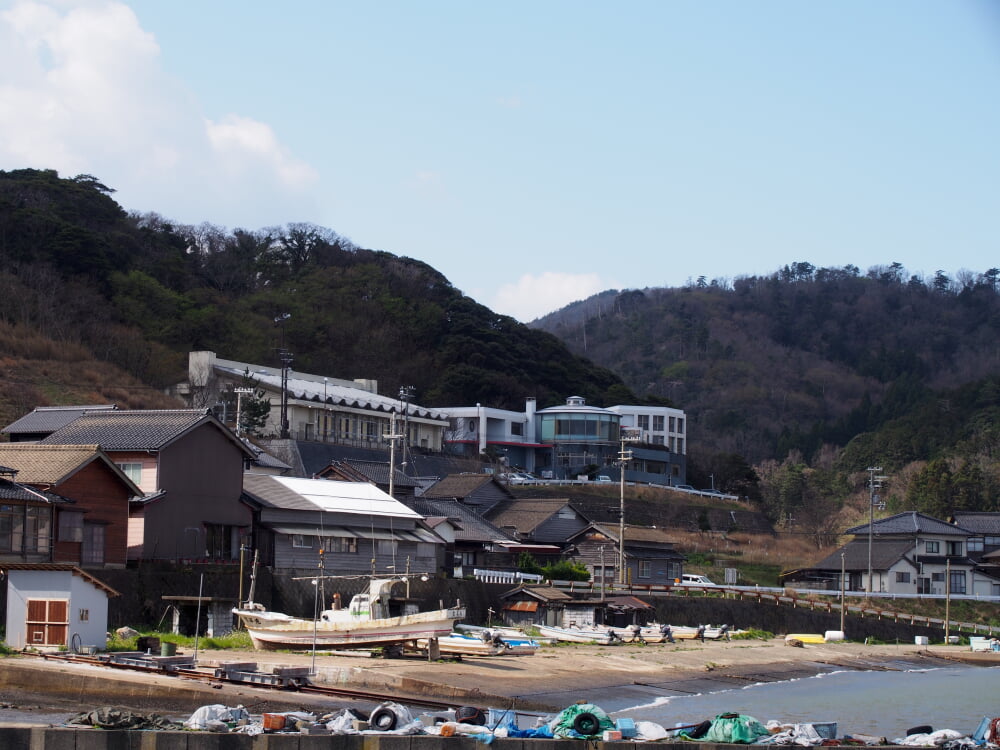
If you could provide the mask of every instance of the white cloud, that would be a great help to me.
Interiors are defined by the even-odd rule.
[[[494,311],[511,316],[523,322],[528,322],[573,302],[584,299],[607,289],[616,288],[617,284],[595,273],[574,274],[570,273],[546,271],[538,275],[524,274],[514,283],[501,286],[496,293],[490,306]]]
[[[128,209],[156,211],[171,219],[194,224],[203,221],[252,227],[292,220],[291,210],[301,213],[307,202],[306,191],[319,180],[314,168],[293,156],[270,126],[233,113],[215,122],[209,121],[189,90],[162,70],[156,38],[143,30],[134,12],[122,3],[103,1],[23,0],[0,12],[0,169],[51,168],[66,176],[89,172],[120,192],[114,197]]]

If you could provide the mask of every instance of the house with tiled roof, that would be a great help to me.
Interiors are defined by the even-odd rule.
[[[503,530],[519,541],[561,545],[588,525],[590,521],[565,498],[514,498],[502,502],[493,508],[487,516],[491,523]]]
[[[50,445],[24,442],[0,444],[0,462],[15,469],[17,482],[37,490],[54,493],[70,502],[55,504],[51,560],[90,567],[99,566],[124,567],[127,557],[127,540],[130,499],[143,495],[141,491],[99,445]]]
[[[636,584],[670,585],[681,578],[685,556],[676,550],[672,536],[665,530],[653,527],[625,526],[624,545],[620,545],[620,527],[592,523],[569,539],[567,552],[569,559],[585,565],[591,573],[591,581],[611,583],[622,579],[619,560],[622,549],[624,550],[624,581]]]
[[[55,430],[60,429],[84,414],[90,412],[116,410],[116,404],[102,405],[49,406],[36,408],[0,430],[0,433],[8,435],[9,442],[37,442],[52,434]]]
[[[0,563],[50,563],[53,558],[53,539],[57,509],[72,505],[71,501],[54,493],[34,489],[15,481],[17,470],[11,467],[0,466]]]
[[[128,560],[208,560],[224,562],[238,562],[241,541],[250,535],[251,511],[241,500],[244,467],[256,456],[235,434],[205,409],[88,411],[40,441],[40,445],[98,445],[143,493],[129,503]]]
[[[844,533],[854,535],[854,539],[810,567],[788,572],[781,579],[788,585],[839,591],[842,586],[849,591],[908,594],[951,595],[1000,595],[999,581],[976,571],[976,561],[969,556],[968,539],[976,535],[967,529],[916,511],[907,511],[850,528]]]
[[[398,468],[394,468],[392,474],[392,483],[390,479],[389,462],[370,461],[346,459],[331,461],[329,465],[316,474],[316,478],[340,481],[358,482],[363,481],[372,483],[380,489],[398,499],[414,496],[417,488],[421,485],[409,477]]]
[[[450,474],[423,491],[422,496],[431,499],[453,499],[473,508],[481,515],[487,515],[502,502],[514,498],[513,494],[491,474],[473,474]]]

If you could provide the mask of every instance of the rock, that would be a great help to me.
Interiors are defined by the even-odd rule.
[[[125,640],[138,637],[140,635],[138,631],[130,627],[126,626],[115,630],[115,633],[118,638]]]

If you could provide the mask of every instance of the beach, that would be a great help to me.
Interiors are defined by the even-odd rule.
[[[210,674],[213,667],[228,662],[253,662],[265,673],[278,666],[315,666],[315,684],[369,691],[398,698],[434,698],[456,704],[516,708],[528,711],[558,710],[576,701],[635,705],[658,695],[706,693],[759,682],[775,682],[842,670],[905,670],[951,666],[961,662],[1000,667],[1000,655],[973,653],[965,646],[868,645],[855,643],[810,644],[800,648],[785,645],[782,639],[687,642],[667,644],[599,646],[576,644],[545,646],[533,656],[509,656],[431,661],[421,657],[383,658],[356,652],[324,654],[254,651],[198,651],[196,662]],[[0,701],[16,710],[27,706],[38,715],[88,710],[101,705],[120,705],[177,716],[209,703],[241,704],[258,711],[312,707],[328,711],[352,701],[232,684],[211,684],[160,674],[127,671],[19,655],[0,660]]]

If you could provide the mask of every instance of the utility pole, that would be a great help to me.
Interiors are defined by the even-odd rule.
[[[293,358],[293,354],[285,348],[285,323],[291,317],[290,313],[282,313],[274,318],[274,323],[280,326],[280,343],[278,351],[282,366],[281,371],[281,398],[280,421],[280,438],[285,439],[289,438],[288,397],[287,388],[289,368]]]
[[[390,432],[383,437],[390,442],[389,477],[389,495],[394,498],[395,450],[396,440],[402,436],[395,432],[395,423],[396,413],[391,411],[390,418]]]
[[[413,386],[401,386],[399,390],[399,397],[403,407],[403,434],[404,438],[403,445],[403,454],[402,461],[404,466],[408,466],[408,449],[410,440],[408,426],[409,402],[413,395],[414,390]]]
[[[868,467],[869,478],[868,482],[869,490],[869,511],[868,544],[867,552],[868,560],[867,581],[866,592],[869,597],[873,591],[873,585],[872,580],[873,576],[872,555],[874,512],[875,504],[881,501],[876,491],[882,487],[882,482],[888,478],[877,473],[882,471],[882,467]]]
[[[236,435],[242,436],[242,398],[244,394],[251,394],[254,392],[254,388],[245,387],[237,387],[233,389],[237,395]]]
[[[627,574],[625,548],[625,506],[624,502],[625,486],[625,469],[627,462],[632,461],[632,451],[625,448],[626,442],[636,442],[637,436],[625,429],[620,427],[620,438],[621,448],[618,456],[620,469],[620,513],[619,536],[619,583],[623,584],[627,582]]]

